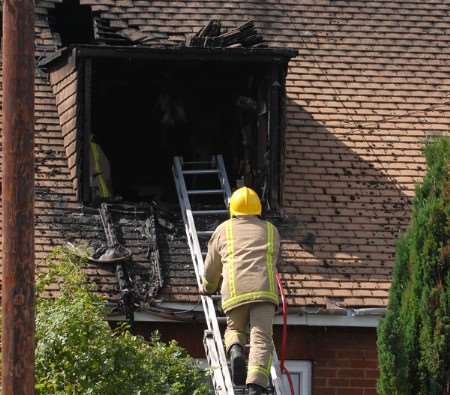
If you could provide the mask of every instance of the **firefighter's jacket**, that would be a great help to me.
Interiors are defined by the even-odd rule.
[[[208,245],[208,252],[205,262],[205,270],[203,280],[203,285],[207,292],[214,292],[218,287],[222,274],[223,280],[221,288],[222,302],[222,307],[225,312],[243,304],[255,302],[266,301],[278,304],[279,300],[275,278],[276,268],[280,247],[280,238],[277,229],[270,222],[264,221],[255,216],[234,217],[220,224],[212,235]]]
[[[95,142],[91,139],[90,146],[90,185],[93,191],[95,197],[103,198],[107,198],[111,197],[112,193],[112,185],[110,164],[104,152],[100,146]]]

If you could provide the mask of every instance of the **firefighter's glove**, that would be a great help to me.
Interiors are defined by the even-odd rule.
[[[210,296],[211,294],[211,292],[208,292],[208,291],[204,285],[205,284],[201,284],[201,286],[199,288],[199,294],[205,296]]]
[[[203,276],[202,281],[199,291],[200,294],[208,296],[214,293],[216,290],[214,286],[210,286],[213,285],[207,281],[205,277],[204,278]],[[213,288],[215,289],[212,289]]]

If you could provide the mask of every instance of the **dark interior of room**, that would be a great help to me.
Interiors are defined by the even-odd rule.
[[[266,111],[265,70],[261,64],[234,62],[192,61],[162,61],[122,60],[97,60],[93,63],[92,90],[92,134],[107,156],[111,166],[112,180],[114,194],[128,201],[156,200],[170,203],[177,200],[171,168],[174,155],[180,155],[187,161],[207,161],[215,154],[223,154],[232,190],[240,178],[247,185],[258,189],[256,172],[259,158],[265,154],[257,151],[266,149],[258,136],[257,127]],[[190,177],[188,188],[214,188],[218,186],[217,176]]]

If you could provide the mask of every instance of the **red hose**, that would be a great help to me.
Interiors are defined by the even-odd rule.
[[[277,284],[279,289],[282,305],[282,315],[283,319],[282,340],[280,360],[280,369],[282,374],[286,374],[288,381],[291,393],[291,395],[295,395],[294,387],[291,375],[289,371],[285,365],[286,343],[287,339],[287,305],[284,293],[284,289],[281,280],[280,274],[276,272],[276,276]]]

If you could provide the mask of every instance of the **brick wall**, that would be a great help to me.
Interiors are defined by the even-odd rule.
[[[313,395],[375,395],[376,380],[378,376],[376,344],[376,332],[374,328],[311,327],[307,328],[299,327],[290,328],[289,337],[290,341],[287,349],[292,351],[286,357],[290,359],[308,359],[313,361]]]
[[[289,328],[286,358],[294,360],[311,360],[313,367],[313,395],[376,395],[376,382],[378,375],[376,344],[376,328],[311,327],[302,327],[298,326]],[[202,324],[180,323],[137,323],[134,331],[145,336],[158,329],[162,335],[163,340],[175,339],[196,358],[204,358],[202,341],[203,329]],[[278,350],[280,345],[281,337],[280,327],[274,327],[274,337]]]

